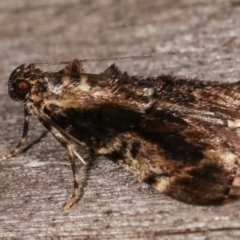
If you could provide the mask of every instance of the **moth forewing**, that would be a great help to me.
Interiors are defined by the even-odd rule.
[[[195,80],[181,79],[163,75],[156,77],[143,78],[122,73],[114,64],[100,74],[92,74],[84,73],[81,62],[77,59],[67,63],[61,71],[55,73],[41,71],[33,64],[28,66],[22,65],[11,73],[9,81],[9,94],[13,100],[25,102],[25,119],[29,119],[29,114],[35,115],[63,146],[67,151],[68,157],[71,163],[74,177],[74,194],[63,209],[65,210],[71,207],[81,195],[79,188],[80,180],[74,160],[76,156],[80,161],[85,162],[75,149],[75,144],[82,146],[117,163],[140,179],[151,185],[159,191],[184,202],[196,204],[208,204],[220,202],[229,197],[231,189],[239,187],[238,181],[234,181],[237,175],[240,143],[239,131],[231,124],[240,120],[239,105],[240,98],[239,89],[239,83],[204,82]],[[27,133],[28,120],[25,120],[23,137],[16,149],[7,158],[12,156],[19,152],[19,148],[25,140]]]

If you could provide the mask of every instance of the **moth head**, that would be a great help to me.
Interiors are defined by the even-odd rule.
[[[18,66],[11,74],[8,83],[8,93],[12,100],[17,101],[25,101],[29,92],[30,92],[31,88],[31,80],[34,75],[40,71],[39,69],[35,69],[34,65],[29,65],[27,68],[25,64]]]

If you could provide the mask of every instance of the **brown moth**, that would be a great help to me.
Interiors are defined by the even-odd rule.
[[[82,61],[76,59],[72,61],[61,63],[66,64],[64,68],[58,72],[45,72],[36,67],[44,64],[21,65],[11,73],[8,85],[10,97],[15,101],[22,101],[25,109],[25,119],[23,135],[17,147],[9,154],[0,159],[2,161],[16,155],[26,140],[30,115],[36,116],[61,144],[67,150],[68,158],[71,162],[74,178],[74,193],[63,209],[69,209],[78,199],[80,195],[80,178],[75,163],[75,157],[85,163],[75,149],[77,144],[98,154],[103,155],[115,162],[140,179],[151,185],[160,192],[182,201],[195,204],[210,204],[222,201],[229,197],[238,195],[240,185],[238,171],[240,152],[240,82],[232,83],[207,82],[185,79],[180,79],[170,76],[163,75],[145,78],[136,76],[129,76],[126,72],[122,72],[113,64],[100,74],[85,73],[82,68]]]

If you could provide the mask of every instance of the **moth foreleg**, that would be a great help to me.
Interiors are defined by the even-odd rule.
[[[27,109],[25,107],[24,109],[24,124],[22,136],[19,142],[15,148],[15,149],[10,152],[10,153],[6,155],[1,158],[0,157],[0,162],[8,159],[12,157],[17,155],[19,152],[24,143],[26,142],[27,138],[27,137],[29,126],[30,115]]]

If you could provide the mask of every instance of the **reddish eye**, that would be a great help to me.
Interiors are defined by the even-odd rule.
[[[24,99],[27,93],[30,91],[31,87],[30,83],[28,81],[24,80],[19,80],[17,81],[16,81],[14,85],[14,89],[16,96],[20,99]]]

